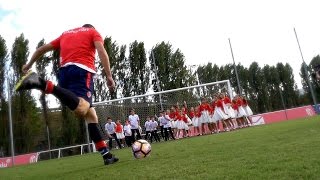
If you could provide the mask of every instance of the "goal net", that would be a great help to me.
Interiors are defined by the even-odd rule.
[[[130,114],[130,110],[134,109],[136,114],[139,115],[140,121],[140,125],[142,128],[144,134],[144,130],[143,126],[148,116],[159,116],[160,111],[169,109],[173,106],[179,104],[181,107],[185,101],[188,107],[188,108],[198,106],[201,101],[202,96],[206,98],[211,102],[212,97],[214,93],[221,92],[227,92],[232,100],[232,90],[229,79],[221,81],[203,84],[187,87],[169,90],[141,95],[110,100],[101,102],[93,103],[99,119],[100,124],[103,128],[106,121],[109,116],[113,121],[120,120],[121,124],[124,124]]]

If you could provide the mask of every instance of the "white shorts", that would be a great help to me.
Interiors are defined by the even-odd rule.
[[[178,120],[177,122],[176,120],[177,128],[178,129],[185,129],[185,125],[184,121],[182,121]]]
[[[200,122],[201,124],[206,123],[208,123],[210,117],[208,111],[204,111],[201,113]]]
[[[245,109],[241,106],[240,105],[238,112],[237,118],[238,117],[239,118],[248,116],[247,115]]]
[[[184,128],[185,130],[189,130],[189,127],[187,123],[184,123]]]
[[[253,114],[253,113],[250,107],[248,105],[244,107],[245,113],[246,111],[247,116],[252,116]]]
[[[118,139],[124,139],[125,137],[123,133],[116,133],[117,140]]]
[[[171,125],[171,128],[177,128],[177,121],[172,121],[174,120],[170,121]]]
[[[229,118],[228,115],[224,114],[226,113],[220,108],[218,107],[215,109],[216,113],[215,111],[217,119],[221,120],[225,120]]]
[[[194,127],[199,127],[199,118],[195,117],[192,119],[192,123]]]

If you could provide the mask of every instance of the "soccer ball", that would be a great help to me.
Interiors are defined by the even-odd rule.
[[[135,141],[132,146],[132,148],[133,156],[137,159],[145,158],[146,157],[150,155],[151,151],[151,147],[150,143],[145,140],[141,139],[136,141]]]

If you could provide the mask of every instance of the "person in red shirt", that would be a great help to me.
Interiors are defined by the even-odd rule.
[[[240,96],[240,97],[242,100],[242,106],[244,109],[246,113],[246,116],[245,117],[248,122],[248,124],[249,122],[251,127],[253,124],[252,119],[249,117],[253,115],[253,113],[250,107],[249,107],[247,99],[243,96]]]
[[[16,91],[35,89],[41,90],[47,94],[52,94],[60,100],[62,104],[66,105],[70,110],[74,111],[76,115],[86,120],[88,124],[89,133],[91,138],[95,144],[97,150],[101,153],[105,165],[111,164],[117,162],[118,158],[111,154],[100,132],[98,122],[98,118],[94,108],[92,108],[93,80],[93,76],[95,73],[95,52],[97,51],[106,75],[109,91],[114,91],[115,85],[111,72],[109,58],[103,44],[104,42],[101,36],[92,25],[86,24],[81,27],[75,28],[64,32],[56,39],[38,48],[33,54],[29,62],[22,67],[22,72],[27,74],[19,81],[15,87]],[[54,85],[51,81],[46,81],[38,76],[36,73],[29,71],[29,70],[35,62],[47,52],[52,51],[53,50],[60,50],[60,63],[58,79],[58,86]]]
[[[194,135],[195,135],[199,136],[200,134],[199,124],[200,125],[199,119],[201,116],[199,109],[199,106],[194,107],[196,108],[191,108],[192,113],[193,111],[194,117],[192,118],[192,122],[194,130]]]
[[[121,147],[118,148],[124,147],[124,142],[125,138],[123,129],[123,125],[121,124],[120,120],[117,120],[116,122],[116,126],[115,131],[117,139],[119,139],[121,143]]]
[[[230,129],[231,130],[235,129],[234,126],[234,124],[232,120],[233,119],[235,115],[233,110],[231,106],[231,99],[224,93],[222,93],[223,103],[224,111],[228,117],[229,118],[225,120],[228,125],[228,126]]]
[[[170,110],[169,116],[171,120],[170,119],[171,123],[171,127],[174,135],[176,139],[177,137],[176,138],[177,130],[177,119],[178,115],[175,107],[173,105]]]
[[[243,127],[247,127],[248,125],[248,123],[245,118],[247,116],[245,111],[243,107],[243,103],[242,98],[238,95],[235,97],[238,108],[238,117],[241,122],[243,126]]]
[[[237,126],[236,128],[242,128],[243,126],[243,125],[240,119],[239,118],[238,114],[239,110],[239,108],[235,97],[232,101],[232,104],[231,105],[235,113],[236,122]]]
[[[202,98],[201,101],[201,103],[199,107],[199,110],[201,114],[200,120],[201,126],[201,133],[200,135],[208,133],[206,131],[206,129],[207,125],[208,127],[209,118],[210,120],[209,111],[210,107],[208,103],[206,98]]]
[[[219,118],[217,115],[217,97],[215,94],[213,97],[213,100],[211,104],[212,113],[211,114],[212,130],[213,133],[218,133],[220,132],[219,128],[219,124],[218,124],[220,119]]]
[[[227,114],[225,113],[224,108],[223,96],[220,93],[217,98],[216,105],[216,113],[218,114],[216,114],[218,121],[221,121],[222,125],[224,131],[228,131],[228,126],[226,122],[227,119],[229,118]]]

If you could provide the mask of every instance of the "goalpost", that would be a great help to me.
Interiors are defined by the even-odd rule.
[[[143,95],[134,96],[100,102],[92,103],[95,109],[101,126],[101,131],[104,132],[104,126],[106,122],[107,117],[111,117],[113,121],[120,120],[122,125],[127,120],[130,113],[129,111],[133,108],[140,118],[140,125],[143,130],[144,135],[144,124],[148,116],[159,116],[159,111],[168,109],[172,106],[177,105],[178,102],[181,107],[184,101],[186,101],[188,108],[197,106],[200,102],[202,97],[206,97],[211,101],[213,94],[219,92],[227,92],[232,100],[233,97],[232,88],[229,80],[224,80],[215,82],[203,84],[187,87],[151,93]],[[68,151],[73,150],[78,150],[81,155],[84,153],[91,152],[91,148],[95,151],[93,143],[89,141],[89,136],[87,131],[87,144],[76,145],[38,152],[38,159],[41,160],[48,159],[48,153],[52,153],[53,158],[59,158],[68,155]]]
[[[128,121],[129,112],[132,108],[139,115],[140,121],[140,127],[141,125],[143,130],[143,127],[147,117],[157,115],[158,117],[161,110],[166,110],[178,103],[181,107],[184,101],[186,101],[188,108],[197,106],[201,102],[201,98],[204,97],[208,98],[210,102],[211,101],[213,94],[219,92],[227,92],[232,100],[233,97],[232,88],[229,80],[220,81],[203,84],[187,87],[169,90],[142,95],[127,97],[119,99],[115,99],[106,101],[93,103],[99,120],[100,125],[103,127],[106,122],[107,117],[111,117],[112,121],[120,120],[122,125],[127,119]]]

